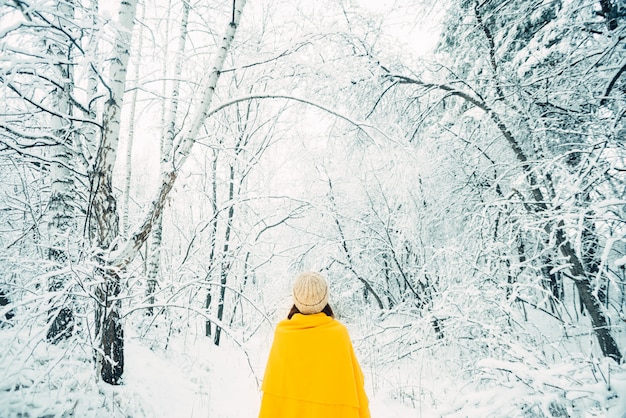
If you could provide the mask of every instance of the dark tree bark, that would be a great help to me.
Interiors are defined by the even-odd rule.
[[[600,0],[601,11],[597,13],[605,18],[608,30],[611,31],[617,29],[618,25],[618,20],[617,22],[618,14],[618,6],[617,1],[605,0]]]
[[[229,194],[228,196],[230,204],[227,217],[227,222],[225,231],[223,251],[223,257],[229,257],[230,239],[234,214],[234,202],[235,172],[235,168],[233,164],[230,164],[229,187]],[[222,264],[220,280],[219,294],[218,298],[217,317],[220,322],[222,321],[224,309],[226,284],[230,268],[230,260],[225,260]],[[221,335],[222,326],[216,325],[214,340],[214,345],[219,346]]]
[[[97,289],[96,294],[100,303],[96,311],[96,334],[99,338],[101,352],[97,354],[101,357],[99,360],[100,374],[103,380],[110,384],[116,385],[120,384],[124,369],[124,335],[123,326],[120,316],[121,302],[118,298],[120,291],[120,278],[116,273],[111,270],[100,270],[100,276],[105,278],[106,283]]]
[[[11,302],[9,298],[8,292],[6,292],[2,289],[0,289],[0,307],[8,306]],[[10,310],[4,314],[4,318],[0,317],[0,327],[4,326],[7,323],[14,317],[14,312],[12,309]]]
[[[560,229],[556,231],[557,243],[562,254],[567,258],[570,263],[571,277],[579,293],[581,300],[590,316],[593,327],[601,349],[604,355],[613,359],[619,364],[622,359],[622,355],[613,336],[610,331],[610,325],[604,312],[604,309],[599,299],[595,296],[592,282],[586,273],[580,260],[576,255],[574,250],[569,242],[565,240],[563,231]]]

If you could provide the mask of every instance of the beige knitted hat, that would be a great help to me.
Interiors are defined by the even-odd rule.
[[[315,272],[302,272],[296,279],[293,288],[293,294],[294,304],[302,314],[313,314],[321,312],[328,302],[328,286],[324,277]]]

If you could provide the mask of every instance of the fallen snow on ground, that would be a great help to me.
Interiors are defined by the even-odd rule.
[[[182,334],[173,335],[166,350],[163,342],[152,341],[144,336],[127,336],[125,347],[126,360],[123,385],[109,386],[98,379],[94,370],[91,349],[77,339],[53,345],[42,342],[43,331],[4,329],[0,337],[0,418],[48,417],[167,418],[253,418],[257,416],[261,397],[259,388],[271,341],[271,333],[267,332],[244,344],[225,337],[218,348],[208,338]],[[364,370],[372,418],[489,417],[538,417],[593,417],[626,418],[626,368],[606,359],[594,359],[590,357],[571,358],[560,364],[547,365],[529,361],[479,360],[468,380],[456,378],[449,372],[456,367],[451,354],[423,352],[423,357],[383,363],[379,354],[358,340],[356,347]]]
[[[242,350],[227,343],[218,348],[208,341],[198,342],[192,351],[179,358],[168,359],[166,353],[153,351],[143,345],[140,341],[131,340],[127,342],[126,360],[127,366],[123,386],[116,389],[127,398],[137,400],[141,405],[133,408],[135,413],[140,413],[147,417],[162,418],[180,417],[201,418],[234,418],[255,417],[258,413],[261,395],[258,389],[257,375],[252,372],[247,357]],[[397,418],[425,416],[436,416],[421,413],[394,400],[371,398],[371,412],[373,417],[382,418]]]

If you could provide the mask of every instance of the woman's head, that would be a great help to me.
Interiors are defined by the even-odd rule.
[[[292,296],[293,294],[294,305],[301,314],[313,314],[322,312],[328,303],[328,286],[325,278],[318,273],[314,272],[304,272],[299,275],[294,282]]]

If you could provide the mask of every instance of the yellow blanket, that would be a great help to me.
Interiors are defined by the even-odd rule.
[[[311,315],[296,314],[289,320],[283,320],[277,326],[262,385],[263,395],[260,418],[364,418],[369,417],[368,401],[364,389],[363,374],[356,358],[347,329],[339,322],[323,313]]]

